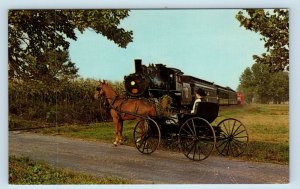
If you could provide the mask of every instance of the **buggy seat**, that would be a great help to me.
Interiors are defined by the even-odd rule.
[[[214,121],[218,116],[219,108],[219,104],[211,102],[200,102],[196,104],[196,112],[193,114],[183,114],[180,116],[179,117],[180,122],[184,122],[188,119],[192,117],[200,117],[206,120],[210,123]]]

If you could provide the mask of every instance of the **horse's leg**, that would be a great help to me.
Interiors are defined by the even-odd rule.
[[[119,120],[118,132],[119,136],[119,144],[121,144],[122,146],[123,142],[122,132],[123,130],[123,120]]]
[[[114,146],[117,146],[118,144],[118,139],[119,141],[118,137],[119,127],[118,129],[119,125],[119,122],[117,117],[113,116],[113,122],[115,130],[115,141],[113,142]]]

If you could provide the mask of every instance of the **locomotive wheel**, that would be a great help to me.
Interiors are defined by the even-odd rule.
[[[214,130],[210,124],[210,123],[205,120],[205,119],[198,117],[194,117],[189,119],[181,126],[179,133],[179,143],[181,150],[186,157],[192,160],[196,161],[200,161],[206,159],[212,152],[215,146],[216,139],[215,135]]]
[[[135,126],[133,135],[134,141],[136,147],[141,153],[146,154],[150,154],[154,152],[158,147],[160,143],[161,138],[161,134],[160,129],[156,122],[152,119],[148,118],[149,119],[140,120]]]
[[[232,118],[222,120],[217,127],[220,127],[220,134],[217,138],[217,142],[216,146],[217,150],[221,155],[226,156],[232,156],[236,157],[240,155],[247,149],[249,140],[248,133],[246,129],[246,128],[242,122],[236,119]]]

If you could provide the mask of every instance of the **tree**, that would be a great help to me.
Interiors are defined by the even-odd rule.
[[[273,96],[273,102],[277,104],[279,104],[281,103],[289,100],[289,76],[287,72],[280,72],[272,74],[271,79],[271,84],[269,84],[273,87],[271,89]]]
[[[269,72],[269,66],[264,64],[256,63],[250,68],[246,68],[240,77],[240,84],[238,90],[244,93],[245,97],[245,101],[249,103],[253,101],[261,103],[267,103],[271,102],[278,103],[288,101],[289,97],[289,90],[288,92],[289,81],[288,72]]]
[[[246,68],[240,77],[240,85],[238,87],[237,91],[243,92],[245,101],[248,103],[251,103],[253,101],[254,95],[254,86],[255,88],[253,81],[253,75],[251,70],[248,66],[248,68]]]
[[[239,11],[236,17],[240,24],[247,29],[258,33],[262,35],[262,39],[265,43],[265,47],[267,52],[262,54],[261,56],[255,55],[253,57],[256,63],[261,63],[270,65],[271,71],[285,71],[289,70],[289,11],[286,9],[274,9],[273,11],[269,10],[257,9],[247,9],[243,11]]]
[[[78,69],[75,67],[75,63],[71,62],[68,51],[64,51],[58,50],[60,51],[47,51],[42,54],[37,58],[30,55],[27,56],[25,60],[27,64],[26,65],[26,72],[23,73],[23,79],[26,78],[26,80],[32,79],[39,80],[49,83],[56,81],[76,78]]]
[[[271,85],[270,87],[271,79],[271,74],[269,71],[269,66],[264,64],[260,64],[256,63],[257,64],[253,64],[251,68],[253,80],[251,81],[253,82],[252,84],[254,87],[254,94],[256,97],[257,102],[263,103],[264,104],[268,103],[272,100]]]
[[[85,29],[90,29],[112,41],[122,48],[125,48],[129,42],[132,42],[132,31],[126,31],[122,28],[119,28],[120,21],[128,16],[129,10],[10,10],[8,17],[8,40],[9,62],[9,78],[26,79],[35,79],[36,74],[33,72],[43,72],[43,70],[50,68],[53,63],[46,61],[48,55],[59,57],[64,56],[63,60],[68,58],[68,51],[69,43],[66,39],[68,38],[73,40],[77,39],[75,32],[77,30],[83,33]],[[59,63],[62,69],[61,73],[74,75],[77,71],[74,63],[64,61]],[[69,68],[69,72],[66,72],[67,68]]]

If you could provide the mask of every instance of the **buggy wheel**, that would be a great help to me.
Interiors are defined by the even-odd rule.
[[[160,129],[156,122],[152,119],[151,118],[147,118],[147,119],[140,120],[135,126],[133,135],[134,141],[136,147],[141,153],[146,154],[150,154],[154,152],[158,147],[160,143],[161,138],[161,134]]]
[[[236,119],[232,118],[228,118],[221,121],[221,122],[216,126],[220,128],[220,132],[218,136],[217,137],[217,142],[216,146],[217,150],[221,155],[226,156],[232,156],[236,157],[240,155],[247,149],[249,140],[248,133],[246,129],[246,128],[242,122]]]
[[[210,124],[210,123],[205,120],[205,119],[198,117],[194,117],[189,119],[181,126],[179,133],[179,142],[180,148],[184,155],[188,158],[195,161],[200,161],[206,159],[212,152],[215,146],[216,139],[215,135],[214,130]]]

